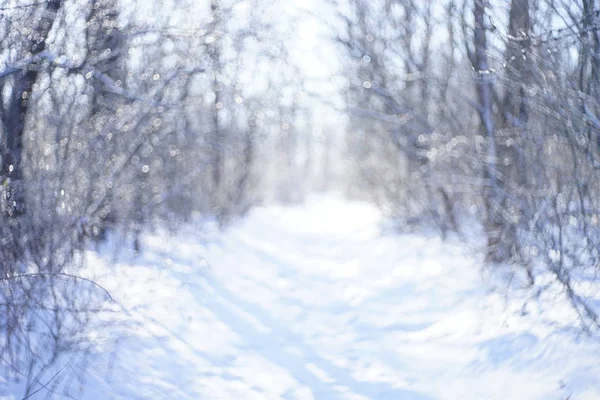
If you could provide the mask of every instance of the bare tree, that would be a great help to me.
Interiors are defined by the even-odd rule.
[[[0,178],[3,182],[3,210],[11,216],[16,216],[25,212],[25,208],[23,191],[24,187],[22,180],[23,176],[21,168],[23,148],[23,138],[34,85],[38,79],[39,71],[44,59],[38,56],[45,51],[46,41],[63,3],[62,0],[47,1],[44,8],[32,7],[20,18],[23,22],[27,17],[36,22],[31,28],[31,33],[24,34],[14,60],[15,66],[7,68],[3,73],[4,88],[10,93],[7,100],[3,102],[3,109],[1,114],[5,145],[3,146],[2,159],[2,170]]]

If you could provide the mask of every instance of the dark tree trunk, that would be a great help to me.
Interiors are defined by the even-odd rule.
[[[3,113],[3,126],[6,140],[1,150],[2,160],[2,169],[0,173],[0,180],[4,188],[3,208],[5,213],[12,217],[25,213],[25,198],[22,167],[23,139],[27,115],[32,97],[32,91],[39,73],[39,66],[32,64],[24,71],[16,72],[13,77],[13,81],[9,99],[5,102],[6,106]],[[47,37],[62,4],[62,0],[51,0],[46,3],[46,8],[39,21],[35,35],[31,35],[32,39],[25,44],[25,50],[33,55],[38,54],[45,50]]]

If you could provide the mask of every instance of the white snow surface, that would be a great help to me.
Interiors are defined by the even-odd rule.
[[[381,215],[374,206],[330,195],[313,197],[301,206],[273,206],[257,209],[223,233],[203,234],[189,228],[177,235],[159,234],[145,236],[142,255],[117,262],[93,252],[88,253],[90,271],[127,311],[119,318],[138,322],[120,340],[101,341],[106,332],[97,332],[102,351],[91,357],[84,392],[72,395],[76,398],[93,399],[493,399],[600,399],[600,344],[597,339],[577,334],[573,315],[561,300],[543,299],[524,308],[525,293],[508,290],[482,268],[479,258],[458,241],[444,242],[432,236],[383,233]]]

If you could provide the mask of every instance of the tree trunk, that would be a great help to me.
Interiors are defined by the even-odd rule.
[[[219,116],[220,110],[223,106],[221,99],[221,86],[219,80],[221,58],[219,38],[219,23],[220,15],[219,4],[218,0],[211,0],[211,9],[213,21],[212,26],[212,31],[214,38],[210,50],[210,56],[212,61],[213,75],[213,81],[212,85],[215,96],[213,105],[212,116],[212,150],[213,154],[212,163],[212,174],[215,194],[219,193],[222,181],[223,157],[223,142],[220,129],[221,124]]]
[[[484,176],[486,181],[485,194],[486,218],[485,225],[488,249],[487,257],[488,261],[496,262],[505,260],[503,233],[506,222],[502,214],[504,199],[503,181],[499,179],[498,162],[498,157],[496,145],[496,134],[493,107],[493,90],[487,54],[487,34],[485,25],[486,9],[486,2],[482,0],[474,0],[474,51],[472,61],[477,74],[476,81],[476,87],[480,119],[486,146],[484,160]]]
[[[509,35],[506,52],[505,96],[503,102],[503,133],[500,139],[499,151],[502,158],[507,158],[509,161],[508,165],[500,164],[504,167],[501,173],[505,180],[523,187],[527,184],[526,163],[522,156],[525,152],[518,149],[524,150],[521,144],[528,120],[526,98],[525,94],[527,87],[531,82],[531,69],[529,64],[530,54],[530,29],[529,0],[512,0],[509,15]]]
[[[12,217],[25,213],[25,198],[22,167],[23,139],[27,114],[32,96],[33,87],[37,79],[39,71],[37,65],[30,65],[27,70],[15,73],[10,95],[2,115],[4,132],[6,140],[1,150],[2,162],[2,169],[0,173],[0,181],[4,188],[3,211]],[[34,55],[43,52],[46,46],[46,40],[62,4],[62,0],[51,0],[46,3],[46,9],[40,18],[35,34],[30,35],[32,39],[26,42],[25,47],[26,51]]]

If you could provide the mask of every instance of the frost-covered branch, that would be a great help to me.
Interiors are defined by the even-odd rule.
[[[87,61],[80,64],[69,61],[66,57],[57,55],[46,50],[18,62],[13,66],[6,67],[3,71],[0,71],[0,79],[4,78],[12,74],[26,71],[30,68],[39,68],[38,62],[45,61],[56,67],[65,69],[70,73],[78,73],[82,75],[87,79],[95,79],[102,83],[106,89],[108,91],[127,99],[141,102],[154,107],[161,106],[173,107],[175,104],[166,103],[125,89],[116,81],[106,74],[100,71]],[[177,76],[183,73],[188,74],[193,74],[205,72],[205,69],[200,67],[181,71],[175,71],[168,83]]]

